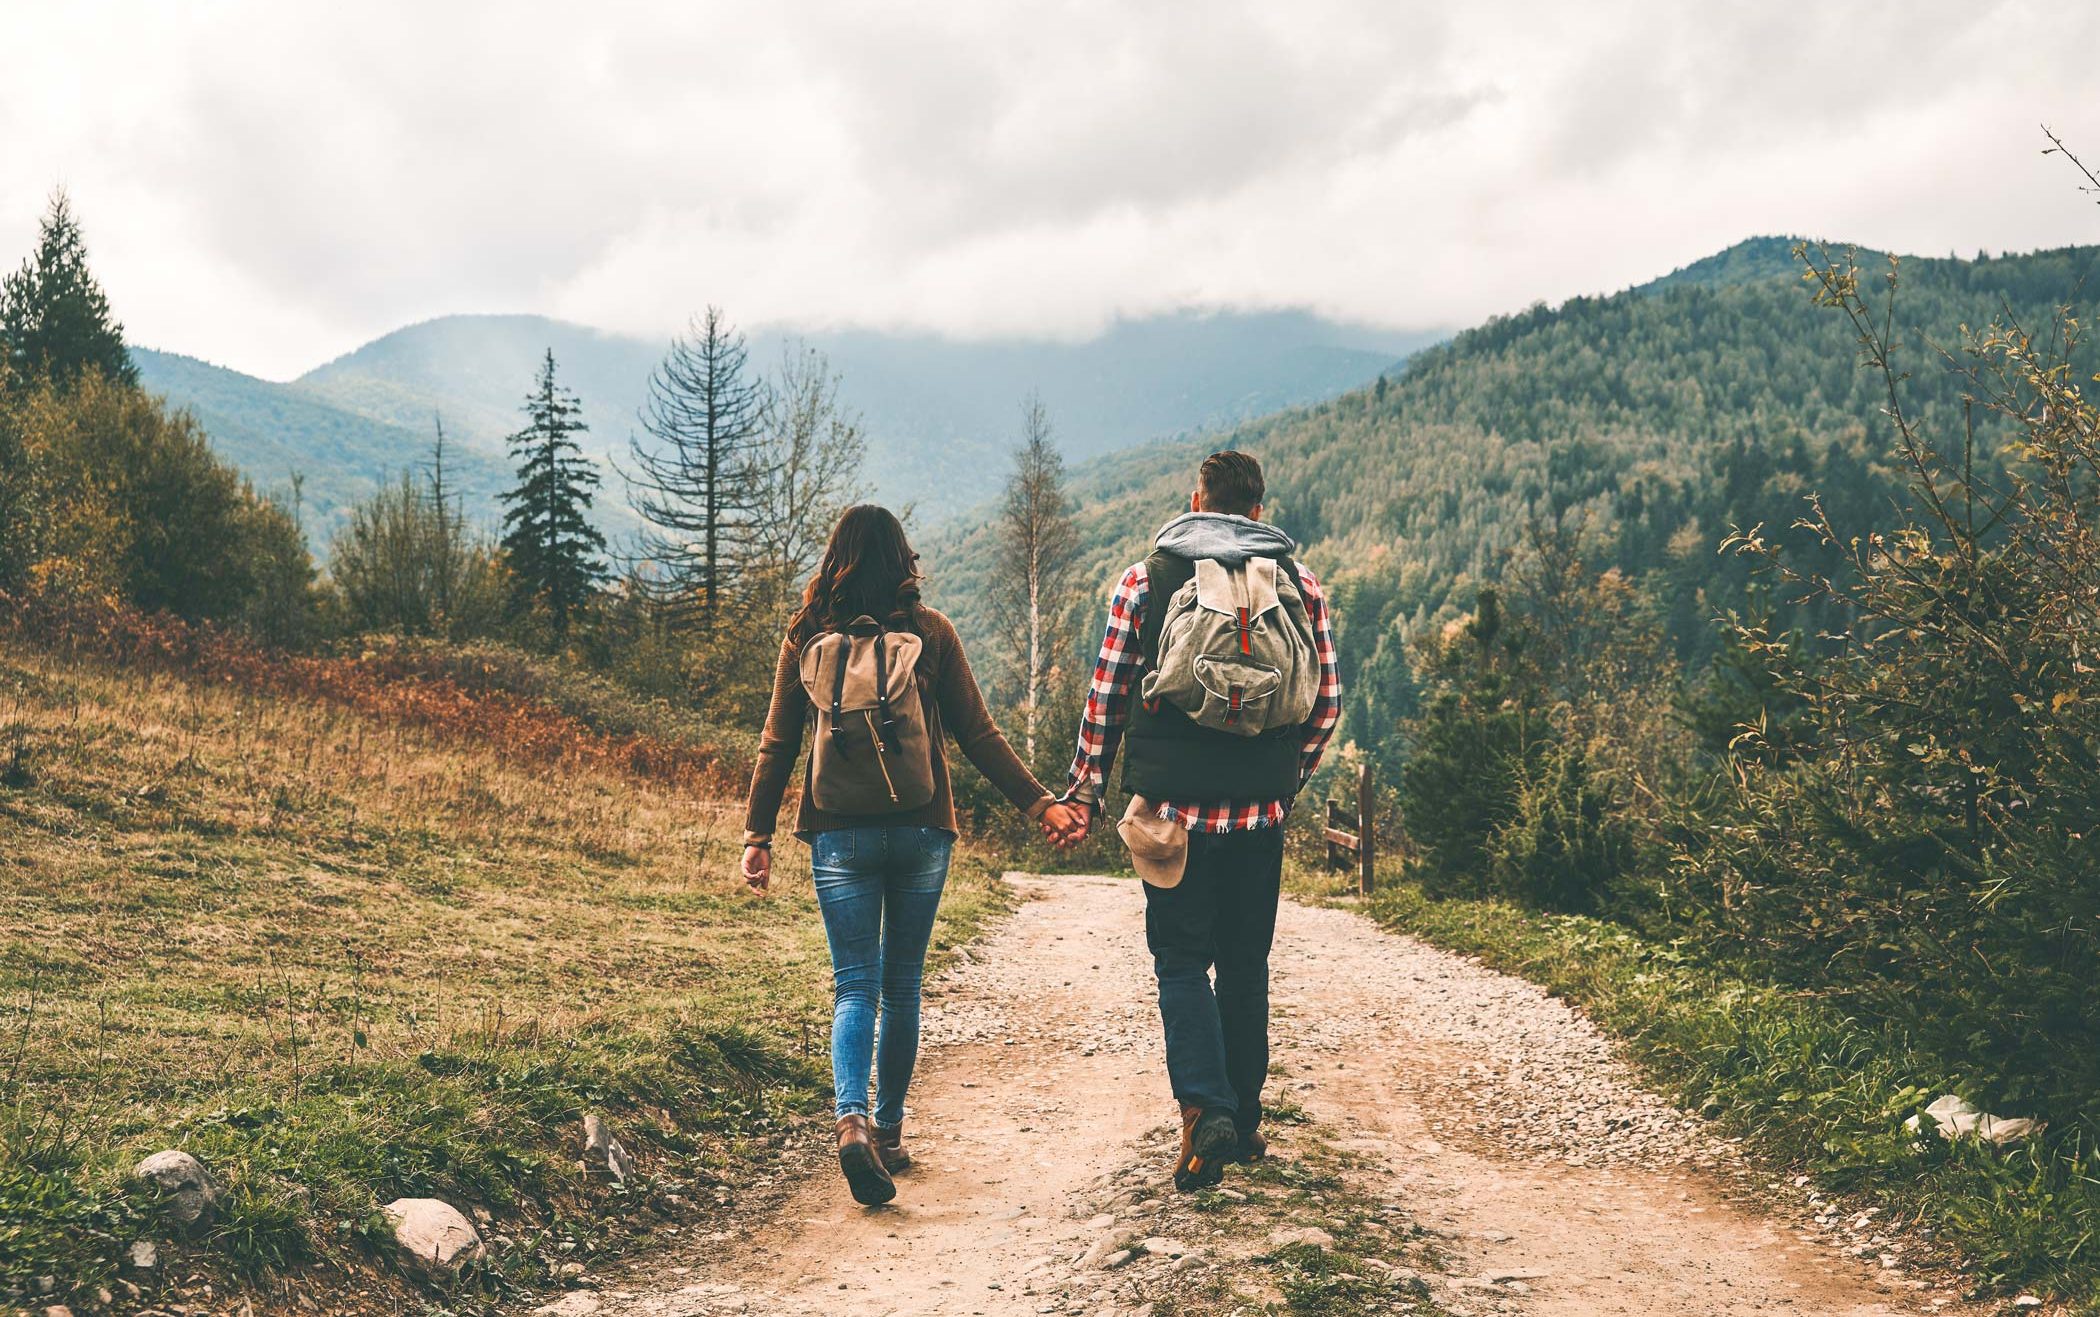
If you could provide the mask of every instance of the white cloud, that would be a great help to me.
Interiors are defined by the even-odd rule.
[[[1399,328],[1462,324],[1530,302],[1622,286],[1759,232],[1808,232],[1927,253],[2010,249],[2090,239],[2096,217],[2062,163],[2039,158],[2043,120],[2100,150],[2100,121],[2084,65],[2100,15],[2038,1],[1862,0],[1811,7],[1686,5],[1670,0],[1447,4],[1303,0],[1294,3],[826,4],[70,4],[0,1],[0,253],[25,249],[50,185],[71,188],[103,277],[135,340],[286,376],[403,322],[456,310],[539,310],[624,329],[665,330],[711,300],[745,321],[914,327],[959,334],[1087,334],[1111,317],[1191,304],[1300,305]]]

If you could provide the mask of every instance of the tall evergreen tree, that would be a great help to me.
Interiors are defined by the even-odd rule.
[[[64,388],[90,369],[121,385],[136,385],[139,376],[124,343],[121,325],[112,318],[107,299],[88,267],[85,243],[65,192],[55,191],[42,224],[37,248],[16,273],[0,282],[0,345],[13,369],[0,375],[10,388],[23,388],[36,378],[47,378]]]
[[[508,506],[501,545],[513,578],[513,607],[520,609],[544,606],[556,636],[566,639],[574,616],[605,577],[605,539],[587,518],[600,477],[584,457],[574,437],[587,431],[576,397],[556,382],[556,361],[549,348],[535,387],[524,403],[529,425],[508,438],[509,447],[517,466],[518,485],[500,496]]]
[[[719,308],[711,306],[673,345],[651,378],[642,418],[649,441],[637,437],[630,445],[634,470],[627,474],[630,504],[647,524],[642,543],[644,578],[675,617],[696,613],[711,627],[724,601],[739,587],[758,521],[766,470],[762,451],[770,400],[764,383],[748,374],[746,344]]]

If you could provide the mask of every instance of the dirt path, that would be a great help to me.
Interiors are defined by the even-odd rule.
[[[1732,1152],[1636,1084],[1584,1019],[1526,983],[1379,929],[1353,912],[1287,905],[1280,920],[1275,965],[1276,1099],[1296,1106],[1350,1158],[1364,1194],[1432,1232],[1445,1271],[1422,1277],[1443,1311],[1557,1314],[1887,1314],[1944,1311],[1949,1300],[1906,1276],[1896,1247],[1862,1233],[1859,1258],[1795,1225],[1748,1214],[1731,1203],[1713,1166]],[[833,1173],[814,1174],[778,1214],[690,1257],[665,1258],[613,1290],[570,1295],[548,1312],[666,1317],[725,1312],[955,1314],[1141,1311],[1185,1270],[1249,1265],[1274,1239],[1232,1244],[1230,1198],[1200,1224],[1210,1242],[1177,1262],[1155,1241],[1156,1266],[1102,1267],[1184,1201],[1163,1193],[1172,1119],[1142,938],[1142,899],[1133,880],[1016,878],[1029,900],[975,958],[929,992],[926,1044],[906,1131],[918,1160],[893,1207],[872,1212],[853,1206]]]

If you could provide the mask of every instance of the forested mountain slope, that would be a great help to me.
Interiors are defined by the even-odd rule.
[[[144,387],[193,412],[219,454],[242,471],[260,490],[290,504],[294,476],[300,478],[299,513],[315,550],[323,553],[353,506],[399,470],[428,460],[433,420],[428,412],[395,425],[335,406],[292,385],[274,383],[178,354],[131,348]],[[497,449],[455,444],[447,456],[449,481],[459,488],[473,491],[477,509],[489,508],[494,495],[511,477]]]
[[[1845,522],[1879,521],[1904,482],[1888,465],[1882,380],[1859,368],[1853,333],[1841,316],[1815,306],[1786,240],[1756,239],[1641,288],[1500,317],[1414,356],[1394,377],[1327,402],[1262,418],[1229,431],[1113,454],[1077,468],[1073,493],[1084,546],[1080,575],[1090,596],[1105,594],[1115,568],[1141,554],[1154,529],[1183,504],[1202,453],[1226,445],[1256,452],[1269,471],[1270,515],[1307,546],[1306,558],[1342,595],[1341,627],[1353,736],[1377,742],[1409,699],[1401,648],[1409,631],[1463,605],[1536,514],[1551,507],[1587,511],[1606,554],[1652,586],[1680,648],[1693,656],[1708,639],[1707,617],[1741,592],[1745,569],[1715,551],[1730,526],[1788,525],[1816,490]],[[2090,309],[2084,283],[2100,248],[2081,247],[1977,260],[1904,258],[1894,317],[1926,424],[1959,427],[1962,384],[1935,347],[1958,348],[1961,326],[1980,327],[2005,314],[2040,332],[2062,301]],[[983,635],[993,541],[989,509],[936,544],[934,600]],[[1863,280],[1885,270],[1885,257],[1860,253]]]

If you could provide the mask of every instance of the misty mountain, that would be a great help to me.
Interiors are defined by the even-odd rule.
[[[433,429],[427,412],[414,424],[395,425],[334,406],[296,385],[270,382],[182,355],[134,347],[130,351],[144,387],[189,410],[203,425],[215,449],[249,476],[258,489],[291,507],[294,474],[301,479],[297,499],[299,516],[316,551],[322,553],[353,505],[406,466],[420,466],[429,457]],[[460,444],[448,452],[448,479],[475,493],[472,504],[480,516],[489,513],[488,496],[508,479],[507,467],[488,446]]]
[[[1214,429],[1326,397],[1366,382],[1436,337],[1345,326],[1302,313],[1188,313],[1118,323],[1090,341],[968,341],[867,331],[836,331],[797,336],[827,355],[842,379],[842,399],[862,415],[869,437],[866,477],[872,496],[915,507],[920,523],[933,523],[989,497],[1003,480],[1024,394],[1040,390],[1067,456],[1079,460],[1149,439]],[[293,471],[303,473],[308,521],[322,545],[350,502],[400,466],[425,459],[434,416],[441,415],[459,456],[459,484],[474,514],[493,520],[496,495],[508,480],[503,438],[521,424],[519,408],[541,353],[553,349],[563,382],[577,393],[591,429],[586,451],[607,466],[599,519],[614,534],[631,527],[610,461],[624,452],[665,343],[535,316],[463,314],[396,330],[288,383],[272,383],[164,352],[137,352],[148,386],[196,412],[222,451],[266,489],[286,486]],[[790,339],[767,331],[750,338],[753,368],[772,374]]]

